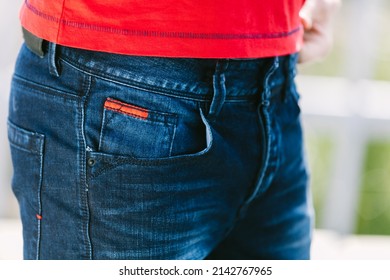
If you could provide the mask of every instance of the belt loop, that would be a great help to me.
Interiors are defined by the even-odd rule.
[[[287,66],[285,68],[285,81],[283,93],[282,98],[283,102],[287,102],[288,98],[288,93],[292,92],[291,91],[292,86],[294,86],[295,80],[296,74],[297,76],[297,71],[296,67],[298,55],[296,54],[291,54],[286,62]]]
[[[228,61],[222,65],[219,61],[218,61],[216,65],[215,74],[214,72],[213,79],[213,98],[210,107],[208,115],[208,119],[211,121],[215,120],[215,119],[218,115],[219,114],[226,99],[226,94],[225,75],[220,71],[226,70],[226,69],[228,65]]]
[[[272,65],[266,73],[263,85],[263,93],[261,99],[262,105],[266,107],[268,107],[270,103],[269,98],[270,100],[271,91],[270,78],[274,72],[278,69],[280,61],[279,62],[279,57],[275,57]]]
[[[297,53],[290,55],[289,66],[289,68],[291,72],[290,73],[291,76],[290,76],[293,80],[296,77],[297,73],[297,69],[298,55]]]
[[[49,43],[48,50],[48,59],[50,75],[51,74],[55,76],[58,77],[60,76],[60,69],[57,60],[57,44],[53,43]]]

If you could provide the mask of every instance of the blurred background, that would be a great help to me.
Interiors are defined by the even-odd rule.
[[[334,49],[325,60],[315,64],[300,66],[297,81],[298,89],[301,94],[301,104],[307,151],[307,158],[310,172],[316,219],[312,255],[314,259],[390,259],[390,30],[390,1],[380,0],[343,0],[343,5],[337,16],[335,27]],[[22,259],[22,249],[21,226],[18,217],[17,204],[10,189],[10,185],[12,170],[6,132],[7,108],[11,75],[18,50],[22,42],[18,13],[22,0],[0,0],[0,190],[0,259]]]

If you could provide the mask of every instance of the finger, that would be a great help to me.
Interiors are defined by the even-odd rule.
[[[315,6],[313,1],[311,0],[307,0],[301,9],[299,13],[299,16],[301,20],[301,22],[305,30],[309,30],[312,28],[313,22],[313,14]]]
[[[331,49],[332,43],[332,37],[330,33],[324,31],[326,30],[319,29],[315,26],[311,31],[305,33],[304,38],[304,44],[300,52],[298,60],[299,63],[304,63],[313,62],[324,58],[328,54]]]

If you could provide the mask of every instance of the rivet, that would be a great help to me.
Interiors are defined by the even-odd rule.
[[[92,167],[93,166],[94,166],[96,162],[95,159],[91,158],[89,158],[88,161],[88,165]]]

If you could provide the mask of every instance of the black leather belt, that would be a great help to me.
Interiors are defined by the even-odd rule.
[[[44,57],[45,54],[47,50],[48,41],[45,40],[36,36],[24,28],[22,28],[24,40],[27,47],[34,53],[40,57]]]

